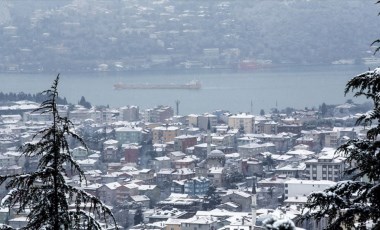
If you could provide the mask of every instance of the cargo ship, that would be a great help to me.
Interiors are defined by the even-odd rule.
[[[172,83],[168,84],[152,84],[148,83],[142,84],[132,84],[118,83],[114,84],[114,88],[115,90],[132,89],[187,89],[196,90],[201,88],[201,84],[200,81],[195,80],[197,81],[193,81],[183,84],[176,84]]]

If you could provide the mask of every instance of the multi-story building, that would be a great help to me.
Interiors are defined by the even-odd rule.
[[[304,162],[306,163],[305,178],[311,180],[323,180],[338,181],[342,179],[343,173],[345,169],[345,158],[340,156],[336,155],[334,149],[324,153],[316,159],[312,159]]]
[[[326,180],[305,180],[292,179],[285,181],[285,199],[289,198],[290,197],[303,196],[307,196],[312,192],[323,191],[328,188],[336,184],[335,182]]]
[[[143,137],[142,128],[140,127],[120,127],[115,129],[115,134],[117,142],[118,141],[120,145],[124,144],[135,143],[139,144],[140,143],[143,141]]]
[[[217,126],[217,116],[212,114],[205,114],[198,116],[198,127],[202,130],[206,130],[208,129],[208,125],[210,122],[210,128]]]
[[[88,151],[85,147],[81,146],[77,147],[72,150],[72,155],[75,160],[82,160],[87,159]]]
[[[252,115],[244,113],[239,114],[231,115],[228,119],[228,126],[232,128],[237,129],[244,130],[245,133],[254,133],[255,127],[255,117]]]
[[[218,227],[218,219],[215,217],[207,216],[203,216],[197,217],[199,216],[194,216],[194,217],[187,219],[183,220],[181,224],[181,229],[184,230],[196,230],[194,229],[200,230],[204,230],[217,229]]]
[[[138,121],[139,119],[139,107],[137,106],[127,106],[125,107],[121,107],[120,110],[120,119],[124,121]]]
[[[138,163],[138,159],[140,155],[142,146],[137,145],[133,145],[125,144],[127,145],[122,145],[122,150],[123,148],[125,158],[125,162],[130,163]]]
[[[256,157],[261,153],[265,152],[269,152],[274,153],[276,150],[276,146],[272,143],[265,143],[261,144],[255,143],[252,143],[244,145],[238,147],[238,151],[241,155],[241,157],[245,158]]]
[[[202,177],[194,177],[194,178],[186,180],[184,183],[184,193],[190,195],[205,195],[210,185],[210,181],[208,178]]]
[[[172,108],[168,106],[164,106],[160,105],[152,109],[148,109],[144,111],[144,120],[147,122],[166,122],[164,121],[170,118],[174,115],[174,112]]]
[[[174,138],[174,150],[177,151],[186,152],[186,149],[193,146],[197,144],[197,137],[190,135],[181,135]]]
[[[198,119],[199,115],[194,114],[191,114],[187,115],[187,122],[189,126],[198,127]]]
[[[179,134],[179,128],[174,126],[170,126],[164,127],[165,126],[161,126],[153,128],[152,132],[153,134],[153,143],[164,143],[172,141],[174,141],[175,137],[177,137]]]

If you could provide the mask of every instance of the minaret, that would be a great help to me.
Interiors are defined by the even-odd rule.
[[[254,178],[253,181],[252,186],[251,203],[252,220],[252,230],[254,230],[256,222],[256,215],[257,205],[256,201],[257,203],[256,194],[256,178]]]

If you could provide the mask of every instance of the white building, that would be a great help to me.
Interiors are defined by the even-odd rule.
[[[285,181],[285,199],[290,198],[288,197],[307,196],[313,192],[322,191],[336,184],[336,182],[324,180],[305,180],[291,179],[287,181]]]
[[[338,181],[342,179],[343,174],[345,167],[345,158],[335,154],[335,150],[331,150],[324,152],[322,152],[321,156],[316,159],[312,159],[305,162],[306,166],[305,174],[305,178],[312,180],[323,180]]]

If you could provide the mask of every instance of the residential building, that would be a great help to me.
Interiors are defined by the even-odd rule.
[[[312,159],[307,161],[305,161],[306,167],[304,178],[311,180],[323,180],[338,181],[342,180],[343,175],[345,168],[345,158],[335,154],[335,150],[330,150],[326,152],[322,152],[322,155],[316,159]]]
[[[246,192],[235,190],[228,190],[227,193],[221,196],[222,202],[222,204],[225,203],[231,202],[237,206],[237,207],[234,211],[250,212],[251,210],[251,194],[250,194]]]
[[[115,132],[116,140],[119,141],[120,145],[125,144],[135,143],[140,144],[143,140],[143,135],[142,128],[140,127],[118,127],[120,128],[115,128]]]
[[[177,151],[185,152],[187,148],[191,147],[197,144],[197,137],[190,135],[181,135],[174,138],[174,150]]]
[[[152,109],[146,109],[144,112],[144,120],[147,122],[164,122],[168,119],[172,117],[174,114],[174,112],[172,108],[168,106],[164,106],[160,105]]]
[[[140,120],[139,119],[139,107],[137,106],[128,106],[130,105],[123,107],[120,108],[120,119],[123,121],[129,121],[131,122]]]
[[[228,119],[228,126],[235,129],[239,129],[244,131],[244,133],[254,133],[255,127],[255,117],[252,115],[244,113],[240,113],[240,114],[231,115]]]
[[[153,134],[153,143],[164,143],[172,141],[174,141],[175,137],[177,137],[179,134],[179,128],[174,126],[170,126],[164,127],[165,126],[161,126],[153,128],[152,132]]]
[[[285,181],[285,200],[289,197],[304,196],[308,196],[310,193],[319,191],[323,191],[328,188],[336,184],[336,182],[325,180],[305,180],[292,179]]]
[[[198,127],[202,130],[206,130],[208,129],[208,125],[210,122],[210,128],[217,126],[217,116],[212,114],[207,114],[208,113],[198,116]]]
[[[210,181],[208,178],[202,177],[195,177],[184,181],[184,193],[190,195],[205,195],[210,185]]]
[[[123,146],[122,144],[122,149],[124,152],[124,158],[126,163],[139,163],[139,157],[141,153],[142,146],[138,145],[128,144],[124,144]]]
[[[217,229],[218,225],[218,220],[216,217],[206,216],[194,216],[194,217],[187,219],[183,220],[181,224],[181,230],[204,230]]]
[[[257,143],[249,143],[251,144],[241,145],[243,146],[238,146],[238,153],[240,153],[242,158],[245,158],[256,157],[261,153],[266,152],[270,152],[274,153],[276,148],[274,144],[272,143],[265,143],[261,144]]]

